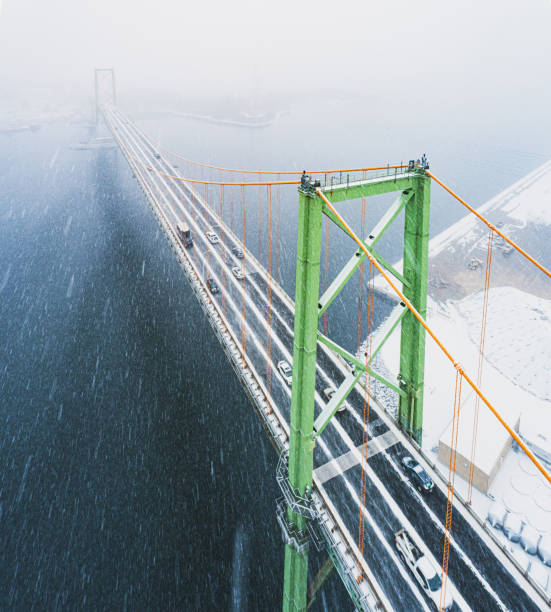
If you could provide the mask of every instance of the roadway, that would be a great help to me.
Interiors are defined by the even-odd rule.
[[[190,184],[167,177],[160,173],[174,175],[178,171],[133,123],[115,108],[108,108],[103,112],[113,132],[144,170],[140,177],[147,182],[173,229],[183,219],[193,231],[194,245],[188,252],[202,276],[214,278],[221,289],[220,293],[211,297],[218,302],[236,336],[244,339],[245,352],[265,379],[267,368],[271,369],[271,396],[288,424],[290,419],[290,388],[278,373],[277,364],[282,358],[292,364],[294,312],[292,302],[276,282],[271,279],[272,297],[270,307],[272,327],[271,355],[266,352],[267,272],[241,244],[234,234]],[[437,486],[430,496],[421,495],[408,480],[401,463],[403,455],[413,455],[431,473],[430,469],[380,408],[371,402],[370,409],[366,496],[363,511],[365,519],[364,557],[392,610],[431,610],[432,605],[398,556],[394,544],[394,533],[404,526],[437,567],[441,567],[446,507],[445,483],[434,477]],[[537,610],[542,608],[542,602],[515,569],[503,556],[468,513],[456,504],[454,511],[450,547],[448,588],[452,590],[455,602],[454,609],[473,610]],[[349,410],[336,415],[318,440],[314,457],[316,486],[328,495],[353,539],[357,541],[360,509],[361,447],[363,432],[363,394],[358,387],[348,397]],[[347,373],[346,365],[319,344],[316,380],[316,417],[324,406],[323,389],[331,385],[338,387]],[[213,245],[205,235],[211,227],[218,235],[221,241]],[[239,280],[230,272],[233,266],[245,269],[245,280]],[[244,250],[245,258],[240,261],[232,251],[232,246]]]

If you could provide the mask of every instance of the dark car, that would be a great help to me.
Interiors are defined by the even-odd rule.
[[[216,282],[213,278],[209,277],[206,282],[209,290],[212,294],[216,294],[220,291],[218,286]]]
[[[402,463],[410,480],[420,492],[429,493],[434,489],[434,483],[425,470],[421,466],[419,463],[409,456],[402,457]]]

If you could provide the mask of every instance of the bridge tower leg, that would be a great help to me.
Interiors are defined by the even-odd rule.
[[[321,250],[322,200],[315,192],[300,188],[299,193],[299,206],[295,308],[290,437],[289,444],[289,484],[297,497],[304,498],[309,496],[312,482],[314,438],[313,434],[317,345],[318,313]],[[296,542],[286,544],[285,557],[283,608],[285,612],[305,611],[307,603],[308,547],[297,547]],[[287,506],[287,522],[297,534],[307,533],[306,517],[295,512]]]
[[[403,294],[413,305],[422,317],[426,318],[428,272],[429,220],[430,210],[430,178],[425,175],[420,175],[412,179],[415,183],[414,194],[405,209],[403,275],[408,284],[403,284]],[[402,321],[401,328],[400,368],[399,379],[401,389],[407,393],[399,396],[399,408],[398,417],[401,427],[420,445],[422,441],[425,349],[425,331],[411,312],[407,312]]]
[[[108,101],[114,105],[116,105],[116,86],[114,68],[101,68],[99,69],[95,68],[95,77],[94,81],[95,87],[95,104],[96,126],[98,122],[100,114],[99,111],[99,107],[103,101],[107,101],[105,99],[106,88],[110,89],[109,97]]]

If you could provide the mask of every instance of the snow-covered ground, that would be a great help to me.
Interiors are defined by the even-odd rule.
[[[497,228],[545,266],[551,269],[551,250],[549,244],[551,233],[551,161],[544,164],[477,209],[483,215]],[[488,227],[465,209],[465,216],[448,228],[431,239],[429,245],[429,294],[439,302],[462,298],[480,290],[484,286],[485,266],[488,243]],[[548,277],[513,249],[498,235],[494,234],[492,266],[491,272],[492,286],[513,286],[528,293],[551,299],[551,284]],[[434,206],[461,207],[461,205],[434,185],[432,197]],[[379,277],[375,282],[377,289],[389,293],[385,280]],[[400,270],[402,266],[400,261],[396,266]],[[470,202],[475,208],[477,203]]]
[[[512,231],[522,229],[529,224],[538,224],[551,225],[551,161],[548,161],[478,208],[478,212],[496,224],[500,224],[503,232],[509,236]],[[480,227],[480,222],[474,215],[469,214],[430,241],[430,255],[431,259],[440,253],[447,250],[452,252],[461,251],[473,244],[476,238],[476,230]],[[508,222],[510,227],[504,227]]]

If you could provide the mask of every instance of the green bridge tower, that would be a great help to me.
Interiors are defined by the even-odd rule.
[[[320,321],[324,313],[367,256],[362,249],[357,249],[324,293],[320,296],[322,218],[324,214],[346,234],[352,235],[325,203],[320,192],[333,204],[344,201],[399,191],[398,196],[362,244],[373,258],[401,283],[404,295],[425,319],[426,315],[430,197],[430,178],[424,173],[428,165],[423,157],[422,164],[410,162],[409,166],[367,179],[322,187],[304,175],[299,191],[299,206],[291,411],[287,489],[292,497],[289,504],[289,494],[283,519],[286,543],[283,602],[284,612],[306,611],[307,607],[308,543],[307,523],[312,517],[307,508],[313,482],[313,453],[316,437],[320,435],[347,396],[368,368],[372,377],[387,385],[399,395],[398,421],[401,428],[420,445],[422,436],[425,331],[405,305],[394,314],[388,331],[378,346],[373,349],[371,359],[366,365],[320,332]],[[316,420],[314,415],[317,347],[319,341],[352,363],[352,370]],[[402,274],[373,250],[383,234],[397,217],[404,208],[404,253]],[[384,343],[401,322],[400,369],[397,386],[371,369],[371,362]],[[353,600],[356,595],[348,588]]]

